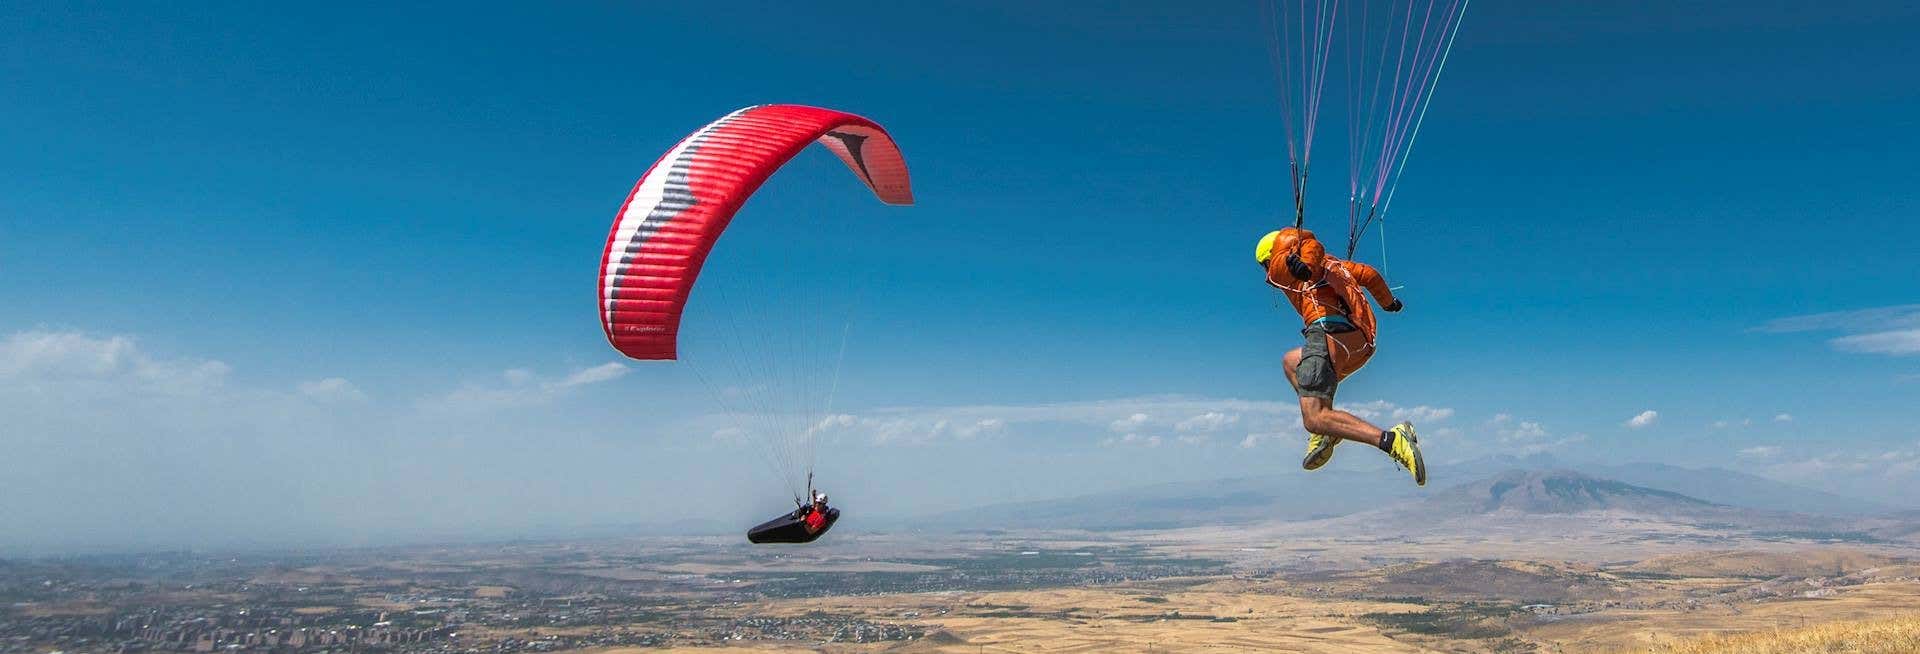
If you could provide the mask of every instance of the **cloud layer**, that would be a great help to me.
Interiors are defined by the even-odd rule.
[[[31,526],[0,531],[0,550],[352,544],[438,537],[549,534],[557,527],[700,518],[727,523],[755,520],[778,483],[760,474],[754,453],[767,453],[760,423],[731,420],[694,384],[615,362],[567,368],[517,367],[475,379],[452,375],[427,389],[398,394],[373,383],[327,372],[263,382],[218,359],[151,351],[134,337],[38,330],[0,336],[0,489],[0,524]],[[838,497],[896,510],[1061,496],[1167,480],[1195,480],[1293,469],[1305,438],[1294,399],[1253,400],[1179,395],[1149,395],[1073,402],[884,407],[811,418],[786,434],[817,438]],[[1578,451],[1588,435],[1508,413],[1465,419],[1452,407],[1364,401],[1339,406],[1378,425],[1414,421],[1432,462],[1459,461],[1486,455]],[[1838,450],[1746,443],[1734,452],[1771,475],[1871,493],[1920,481],[1920,442],[1887,450],[1876,440],[1872,449]],[[1731,429],[1759,422],[1797,430],[1792,415],[1768,413],[1719,425]],[[1334,465],[1388,466],[1385,457],[1354,454]],[[1655,425],[1660,413],[1648,409],[1623,423],[1637,429]]]
[[[232,366],[219,360],[153,353],[128,336],[37,330],[0,337],[0,452],[0,525],[0,550],[39,547],[149,547],[346,542],[401,533],[414,535],[458,531],[480,513],[489,522],[525,506],[509,485],[476,483],[495,474],[544,427],[565,432],[568,421],[543,410],[535,415],[501,414],[500,409],[558,401],[582,389],[620,377],[625,366],[598,366],[549,377],[519,370],[502,375],[500,381],[466,384],[410,402],[382,401],[348,379],[335,376],[290,381],[279,387],[236,384]],[[527,470],[580,454],[557,446],[553,460],[519,455]],[[475,512],[474,505],[490,502],[496,507]]]

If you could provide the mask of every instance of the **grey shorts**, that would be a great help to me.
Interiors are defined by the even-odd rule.
[[[1339,378],[1330,356],[1327,333],[1324,326],[1316,324],[1302,331],[1305,339],[1300,360],[1295,370],[1296,392],[1302,398],[1314,397],[1332,401],[1338,384]]]

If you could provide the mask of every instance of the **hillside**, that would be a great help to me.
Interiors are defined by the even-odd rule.
[[[1620,568],[1624,571],[1686,577],[1836,577],[1884,567],[1903,564],[1904,560],[1884,555],[1845,549],[1820,549],[1789,552],[1726,551],[1709,550],[1657,557]]]
[[[1907,616],[1893,619],[1866,621],[1839,621],[1804,627],[1707,637],[1657,646],[1650,651],[1662,654],[1796,654],[1815,652],[1846,652],[1858,654],[1908,654],[1920,651],[1920,617]]]

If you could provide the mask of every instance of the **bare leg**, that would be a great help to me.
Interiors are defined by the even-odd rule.
[[[1350,413],[1334,409],[1330,400],[1314,397],[1300,397],[1300,403],[1303,426],[1310,432],[1363,443],[1377,447],[1383,430]],[[1302,348],[1296,348],[1285,354],[1283,367],[1291,385],[1298,387],[1295,370],[1302,356]]]

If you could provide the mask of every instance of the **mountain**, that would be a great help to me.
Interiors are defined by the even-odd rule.
[[[1912,526],[1893,519],[1819,515],[1732,506],[1673,492],[1562,470],[1510,470],[1493,476],[1443,489],[1421,500],[1320,522],[1309,529],[1348,535],[1366,534],[1378,537],[1404,537],[1417,534],[1432,537],[1479,539],[1494,534],[1533,536],[1550,534],[1581,539],[1635,540],[1712,539],[1740,536],[1772,541],[1881,542],[1900,539],[1899,529]]]
[[[1640,464],[1591,467],[1592,474],[1633,484],[1672,491],[1712,500],[1719,503],[1750,508],[1818,514],[1843,515],[1870,515],[1890,511],[1893,507],[1868,500],[1829,493],[1745,473],[1719,468],[1692,469],[1662,464]]]
[[[1891,516],[1869,521],[1859,515],[1884,507],[1724,469],[1691,469],[1659,464],[1586,466],[1570,471],[1548,454],[1523,458],[1492,457],[1440,466],[1426,489],[1415,488],[1398,470],[1281,472],[1268,476],[1163,484],[1075,497],[998,505],[866,524],[899,528],[962,530],[1077,529],[1108,531],[1303,522],[1357,515],[1359,521],[1381,519],[1380,507],[1406,509],[1404,519],[1419,525],[1435,515],[1460,517],[1481,516],[1571,515],[1599,512],[1653,517],[1656,522],[1692,525],[1715,531],[1726,528],[1799,534],[1829,533],[1903,539],[1920,535],[1914,520]],[[1463,482],[1435,489],[1455,479]]]
[[[1674,492],[1644,487],[1613,480],[1597,478],[1566,470],[1535,471],[1514,470],[1446,489],[1417,504],[1417,509],[1425,515],[1460,516],[1501,512],[1525,514],[1567,514],[1591,511],[1616,511],[1667,516],[1714,512],[1721,505]]]
[[[1756,509],[1828,515],[1872,515],[1892,511],[1893,507],[1873,501],[1829,493],[1746,473],[1720,468],[1689,468],[1657,463],[1634,463],[1617,465],[1580,464],[1576,467],[1581,473],[1644,487],[1674,492],[1725,505]],[[1439,469],[1452,471],[1457,478],[1475,478],[1513,469],[1531,470],[1576,469],[1544,453],[1528,457],[1494,456],[1450,464]]]

